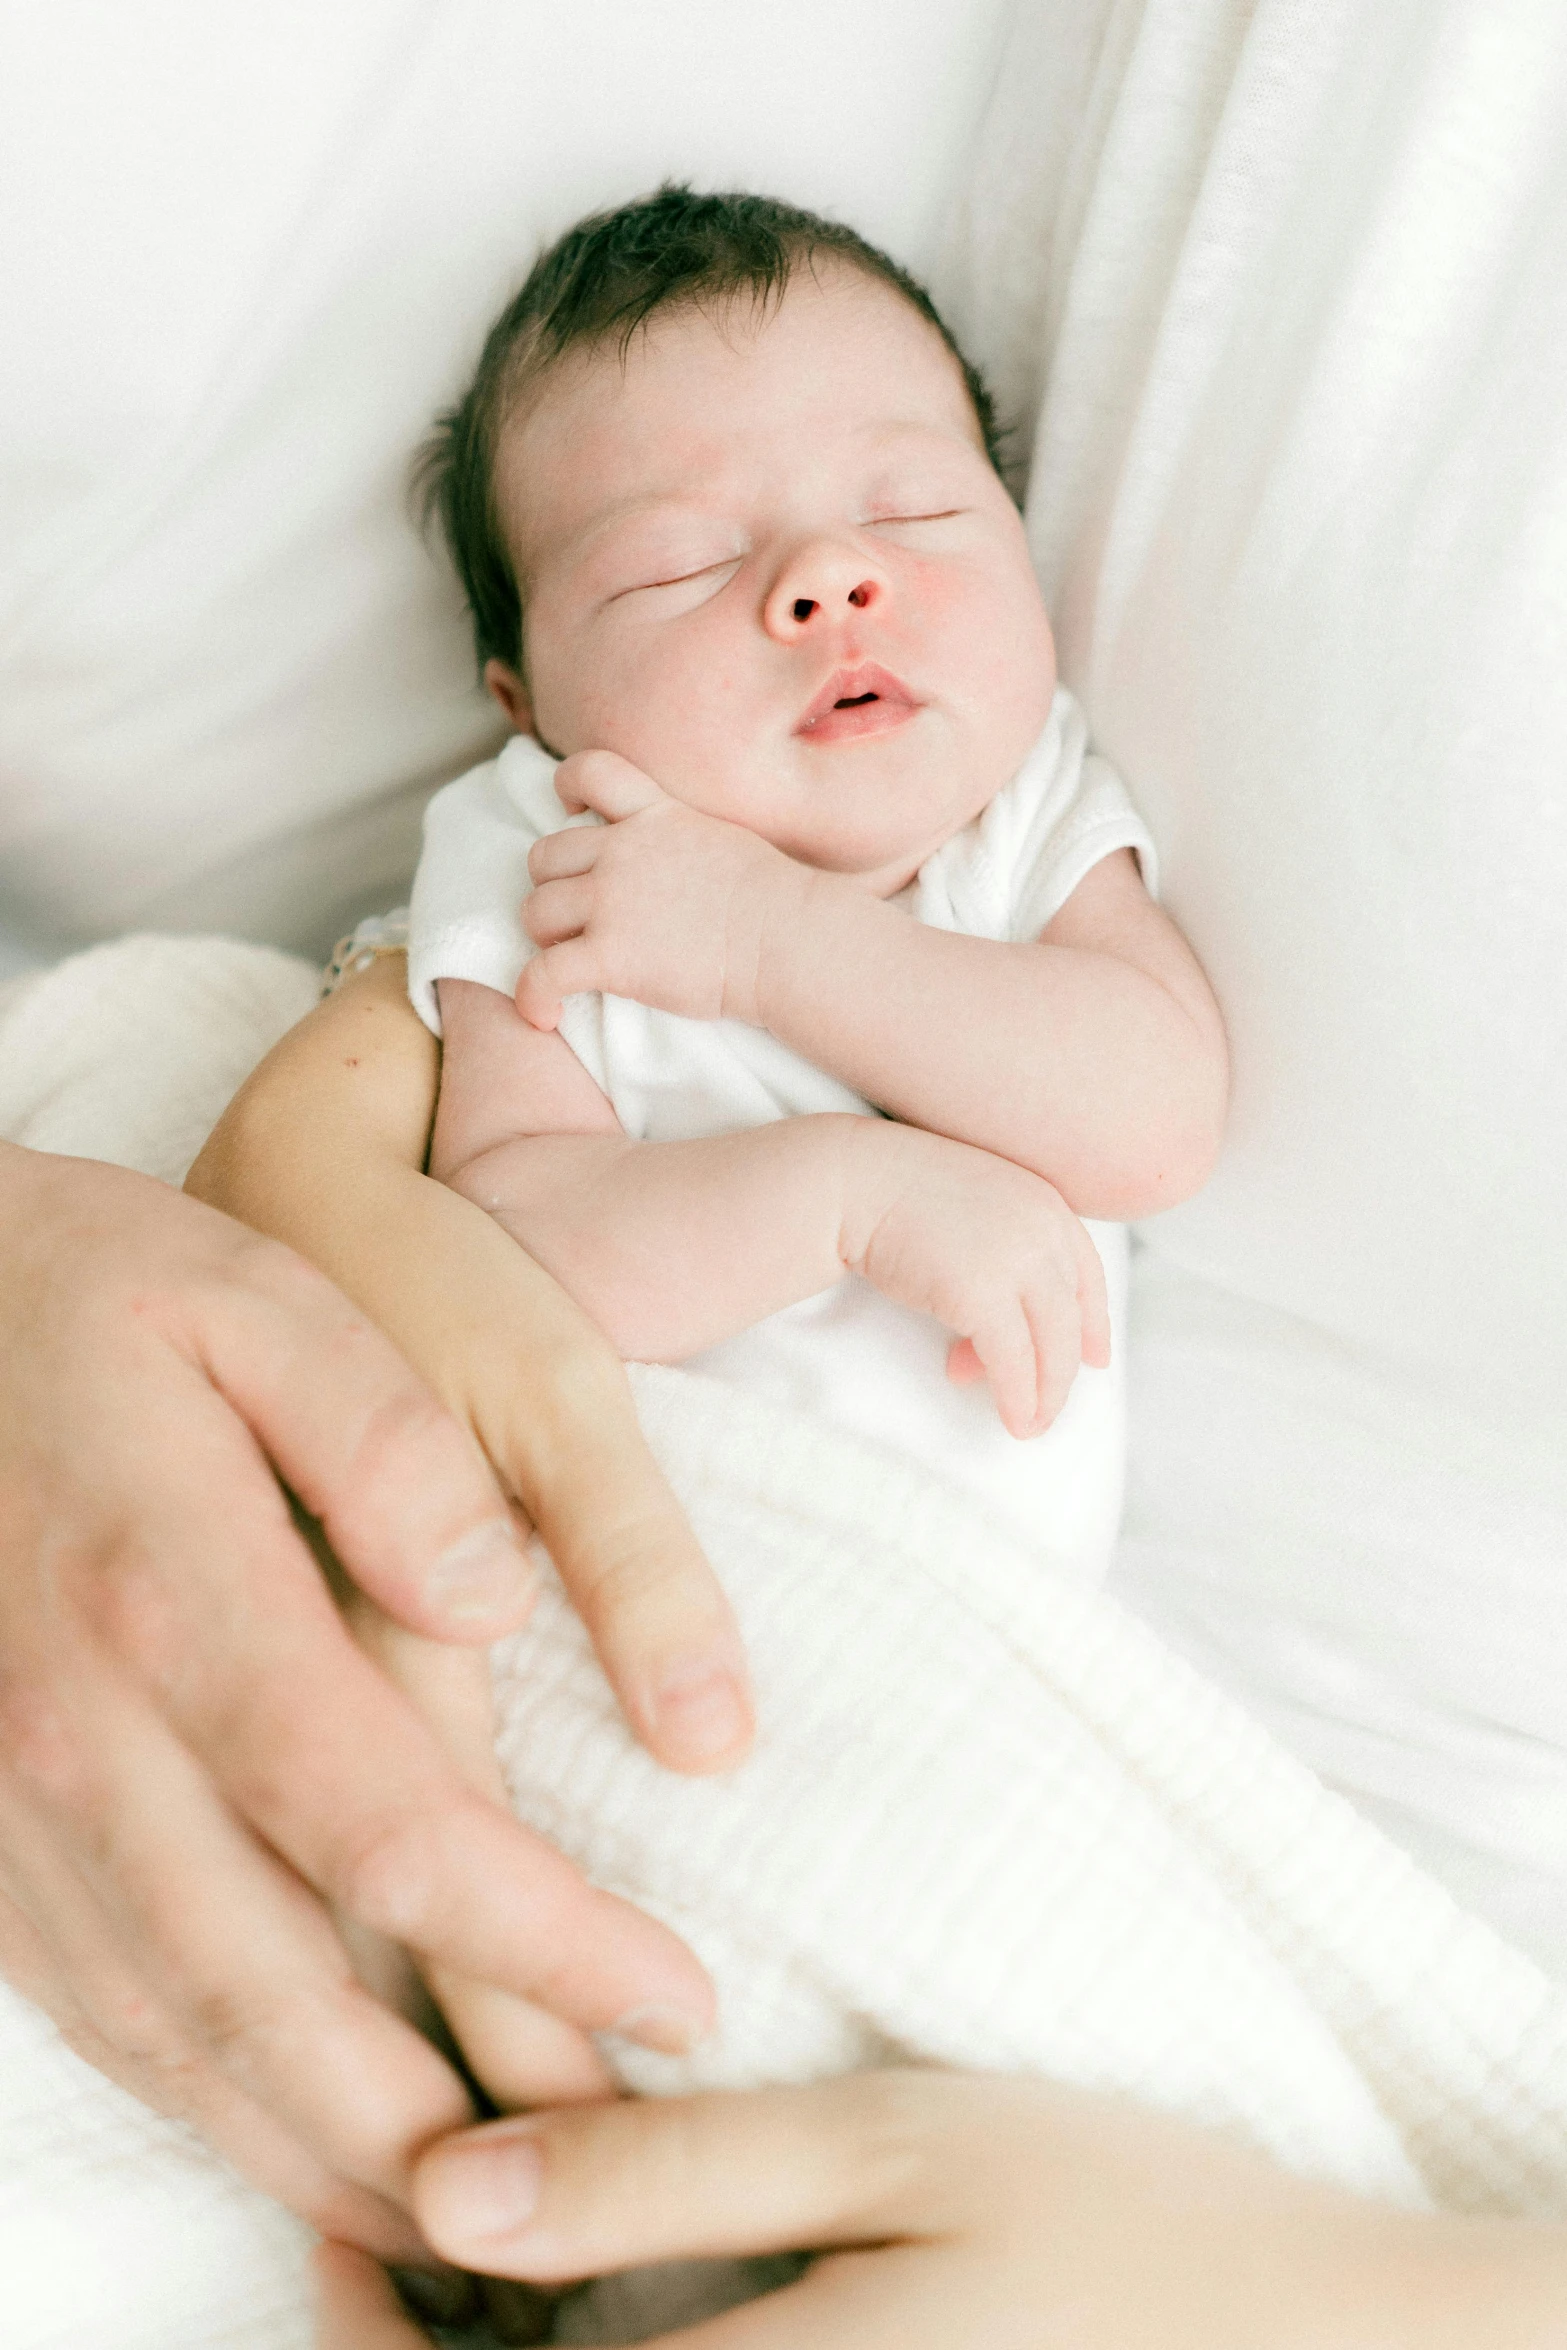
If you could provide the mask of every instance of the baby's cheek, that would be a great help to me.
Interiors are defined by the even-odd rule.
[[[982,691],[996,733],[1018,738],[1020,758],[1045,725],[1056,686],[1057,670],[1054,640],[1042,600],[1031,574],[1010,586],[993,582],[990,595],[971,599],[966,608],[969,674]]]
[[[736,761],[756,735],[758,720],[732,662],[719,654],[707,661],[693,646],[666,642],[662,641],[612,675],[597,679],[584,698],[584,716],[594,729],[594,745],[617,751],[673,797],[700,811],[739,820],[734,803]]]

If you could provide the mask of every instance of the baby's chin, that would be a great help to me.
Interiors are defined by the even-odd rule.
[[[923,828],[917,835],[906,831],[865,833],[847,839],[841,832],[828,837],[803,837],[789,844],[781,843],[798,861],[848,880],[881,898],[894,896],[914,879],[922,865],[971,818],[957,814],[945,826]]]
[[[890,897],[907,884],[931,856],[980,814],[1008,778],[958,797],[948,788],[937,793],[918,791],[920,777],[910,776],[900,790],[897,780],[878,779],[878,809],[865,808],[863,822],[852,818],[853,783],[846,774],[842,797],[822,825],[801,824],[793,842],[778,842],[800,861],[857,881],[877,895]]]

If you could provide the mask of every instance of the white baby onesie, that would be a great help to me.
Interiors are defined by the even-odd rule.
[[[1089,1576],[1106,1566],[1121,1512],[1124,1417],[1122,1379],[1126,1242],[1119,1226],[1090,1225],[1107,1272],[1114,1339],[1110,1371],[1081,1371],[1065,1408],[1047,1435],[1021,1443],[1005,1433],[986,1387],[954,1388],[943,1369],[950,1335],[934,1321],[891,1304],[854,1275],[694,1358],[691,1366],[892,1448],[965,1489],[1015,1534]],[[1095,863],[1118,848],[1132,846],[1154,888],[1153,846],[1117,774],[1088,748],[1082,713],[1065,689],[1057,692],[1045,730],[1019,772],[973,822],[930,858],[896,902],[929,926],[1002,941],[1035,939]],[[499,757],[447,786],[429,805],[410,918],[410,994],[423,1020],[439,1034],[436,981],[459,977],[511,994],[534,948],[520,922],[533,842],[570,824],[599,823],[597,815],[567,816],[553,788],[556,763],[532,738],[516,736]],[[877,1114],[870,1103],[762,1030],[729,1020],[699,1022],[606,994],[567,998],[559,1031],[606,1095],[629,1137],[651,1141],[691,1140],[755,1127],[785,1116],[826,1112]]]

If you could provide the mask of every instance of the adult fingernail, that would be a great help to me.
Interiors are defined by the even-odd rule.
[[[687,2011],[663,2004],[647,2003],[627,2012],[610,2029],[612,2034],[659,2053],[677,2056],[686,2055],[704,2035],[705,2027],[701,2020]]]
[[[687,1761],[717,1763],[735,1752],[744,1742],[750,1726],[748,1709],[737,1678],[728,1668],[703,1660],[674,1668],[662,1681],[654,1697],[654,1716],[661,1743],[675,1747]]]
[[[421,2198],[422,2214],[445,2248],[469,2250],[523,2229],[534,2216],[542,2192],[543,2158],[535,2139],[512,2135],[502,2129],[447,2143],[428,2162]]]
[[[510,1521],[496,1518],[473,1529],[437,1557],[427,1573],[427,1595],[453,1618],[492,1618],[518,1606],[531,1591],[537,1574]]]

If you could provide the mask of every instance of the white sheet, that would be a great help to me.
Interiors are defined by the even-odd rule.
[[[709,185],[752,184],[843,215],[924,268],[962,172],[991,67],[1001,0],[899,0],[896,38],[854,26],[838,0],[799,0],[786,12],[733,0],[575,0],[567,9],[507,0],[137,0],[53,0],[0,13],[0,319],[0,925],[77,944],[138,925],[235,931],[321,952],[357,915],[406,895],[427,790],[495,747],[500,722],[473,680],[471,645],[450,572],[420,544],[403,496],[411,450],[472,369],[486,325],[546,241],[583,212],[683,174]]]
[[[1130,1509],[1118,1572],[1124,1594],[1495,1921],[1567,1975],[1567,833],[1567,140],[1567,24],[1556,0],[1032,0],[1021,9],[987,124],[952,304],[1033,430],[1028,519],[1069,682],[1159,841],[1166,902],[1203,957],[1231,1029],[1236,1093],[1223,1164],[1203,1195],[1147,1228],[1133,1295]]]

